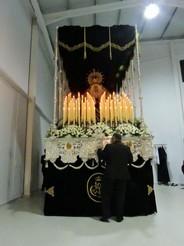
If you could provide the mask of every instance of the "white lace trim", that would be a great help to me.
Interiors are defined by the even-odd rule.
[[[69,166],[75,169],[80,169],[84,165],[90,169],[95,169],[99,164],[92,166],[87,164],[88,159],[94,159],[98,164],[97,149],[103,146],[104,148],[104,143],[107,143],[109,140],[109,138],[74,138],[70,137],[62,138],[52,138],[54,137],[45,139],[46,159],[51,161],[57,169],[62,170]],[[129,146],[133,155],[134,162],[139,154],[145,161],[153,157],[153,146],[151,137],[124,137],[123,142]],[[54,163],[59,156],[61,157],[61,161],[65,163],[75,163],[79,157],[84,162],[80,166],[76,166],[72,164],[67,164],[63,167],[59,167]],[[140,168],[135,165],[131,164],[134,168]]]

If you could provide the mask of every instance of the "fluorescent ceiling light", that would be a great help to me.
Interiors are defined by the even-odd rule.
[[[147,6],[146,7],[144,13],[144,17],[148,19],[152,19],[154,18],[159,14],[160,10],[157,4],[152,3]]]

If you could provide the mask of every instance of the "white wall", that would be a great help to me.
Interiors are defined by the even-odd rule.
[[[141,55],[142,76],[143,102],[145,122],[146,122],[151,130],[154,137],[154,143],[159,144],[166,144],[167,148],[169,167],[172,182],[180,183],[184,183],[184,178],[181,172],[181,166],[184,159],[184,154],[183,150],[184,146],[183,123],[182,112],[181,95],[180,90],[183,85],[181,81],[181,78],[179,66],[179,62],[180,58],[184,59],[184,42],[171,41],[169,42],[164,41],[162,42],[148,42],[142,44]]]
[[[15,198],[21,196],[23,189],[23,183],[24,165],[25,141],[26,123],[27,99],[13,88],[5,82],[5,79],[1,77],[0,80],[0,112],[1,118],[0,137],[0,204],[4,203]]]
[[[40,32],[39,39],[38,49],[37,56],[38,56],[37,61],[37,77],[36,100],[36,107],[34,123],[33,144],[33,155],[32,178],[32,185],[31,187],[32,191],[36,190],[41,187],[42,179],[42,175],[40,171],[41,169],[40,158],[43,153],[43,140],[49,128],[52,121],[53,111],[53,99],[54,93],[53,88],[54,82],[54,67],[51,63],[48,56],[45,43]]]
[[[10,1],[12,0],[2,0],[0,10],[0,27],[1,31],[0,40],[0,113],[1,117],[0,124],[0,131],[1,135],[0,142],[0,204],[4,203],[22,195],[23,189],[24,161],[25,159],[25,141],[27,105],[27,96],[26,96],[28,85],[29,64],[29,60],[31,29],[31,17],[27,8],[18,0]]]
[[[5,72],[26,92],[28,88],[28,80],[29,58],[30,46],[31,24],[31,17],[23,3],[25,1],[17,0],[1,0],[0,7],[0,28],[1,32],[0,37],[0,68]]]
[[[28,1],[16,0],[1,0],[0,9],[0,27],[1,31],[0,40],[0,113],[1,117],[0,124],[0,132],[1,136],[0,141],[0,205],[21,196],[23,192],[23,187],[25,156],[26,130],[29,72],[31,34],[32,14],[28,5]],[[38,189],[39,184],[40,160],[40,155],[42,151],[42,138],[45,134],[50,122],[52,118],[53,90],[53,67],[48,63],[49,59],[43,40],[38,44],[37,55],[37,84],[36,105],[33,144],[33,166],[32,179],[33,189]]]

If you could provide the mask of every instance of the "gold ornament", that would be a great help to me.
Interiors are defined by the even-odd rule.
[[[87,80],[89,84],[89,85],[98,84],[102,84],[103,82],[103,77],[102,73],[99,72],[94,69],[93,70],[93,71],[89,73],[88,78],[87,76]]]
[[[153,192],[153,188],[149,185],[147,185],[148,192],[148,196]]]
[[[46,190],[46,193],[53,197],[55,197],[54,188],[54,186],[50,187],[50,188]]]

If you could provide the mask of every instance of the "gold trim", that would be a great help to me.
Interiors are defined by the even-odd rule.
[[[49,196],[55,197],[54,188],[54,186],[51,187],[44,192],[48,194],[51,195]]]
[[[116,49],[120,51],[124,51],[129,48],[135,44],[135,39],[133,39],[133,40],[126,44],[127,45],[121,46],[120,45],[113,43],[111,43],[112,48]]]
[[[84,47],[84,42],[73,46],[71,48],[69,45],[62,42],[59,42],[59,45],[63,47],[65,49],[71,52],[81,48]]]
[[[112,43],[109,41],[97,47],[90,44],[91,43],[83,42],[73,46],[68,46],[70,45],[66,44],[65,43],[60,41],[59,44],[61,46],[65,49],[70,52],[72,52],[79,49],[84,47],[89,49],[93,51],[94,52],[99,52],[108,47],[110,47],[118,50],[122,52],[123,51],[124,51],[129,48],[135,44],[135,39],[133,39],[133,40],[126,44],[127,45],[121,46],[117,44],[113,43]]]
[[[89,73],[87,79],[87,80],[89,84],[89,85],[96,84],[102,84],[103,82],[103,77],[102,73],[97,71],[94,69],[93,68],[92,72]]]
[[[99,172],[93,174],[88,178],[87,183],[87,193],[89,198],[93,201],[97,203],[101,203],[102,202],[98,200],[94,200],[96,199],[92,197],[90,193],[91,193],[92,189],[92,187],[89,187],[89,183],[93,176],[97,176],[97,179],[99,179],[98,175],[103,176],[103,173]]]
[[[109,41],[97,47],[94,46],[88,43],[86,43],[86,47],[93,51],[94,52],[100,52],[101,51],[109,46]]]
[[[149,185],[147,185],[148,193],[148,197],[153,191],[153,187],[152,187]]]

